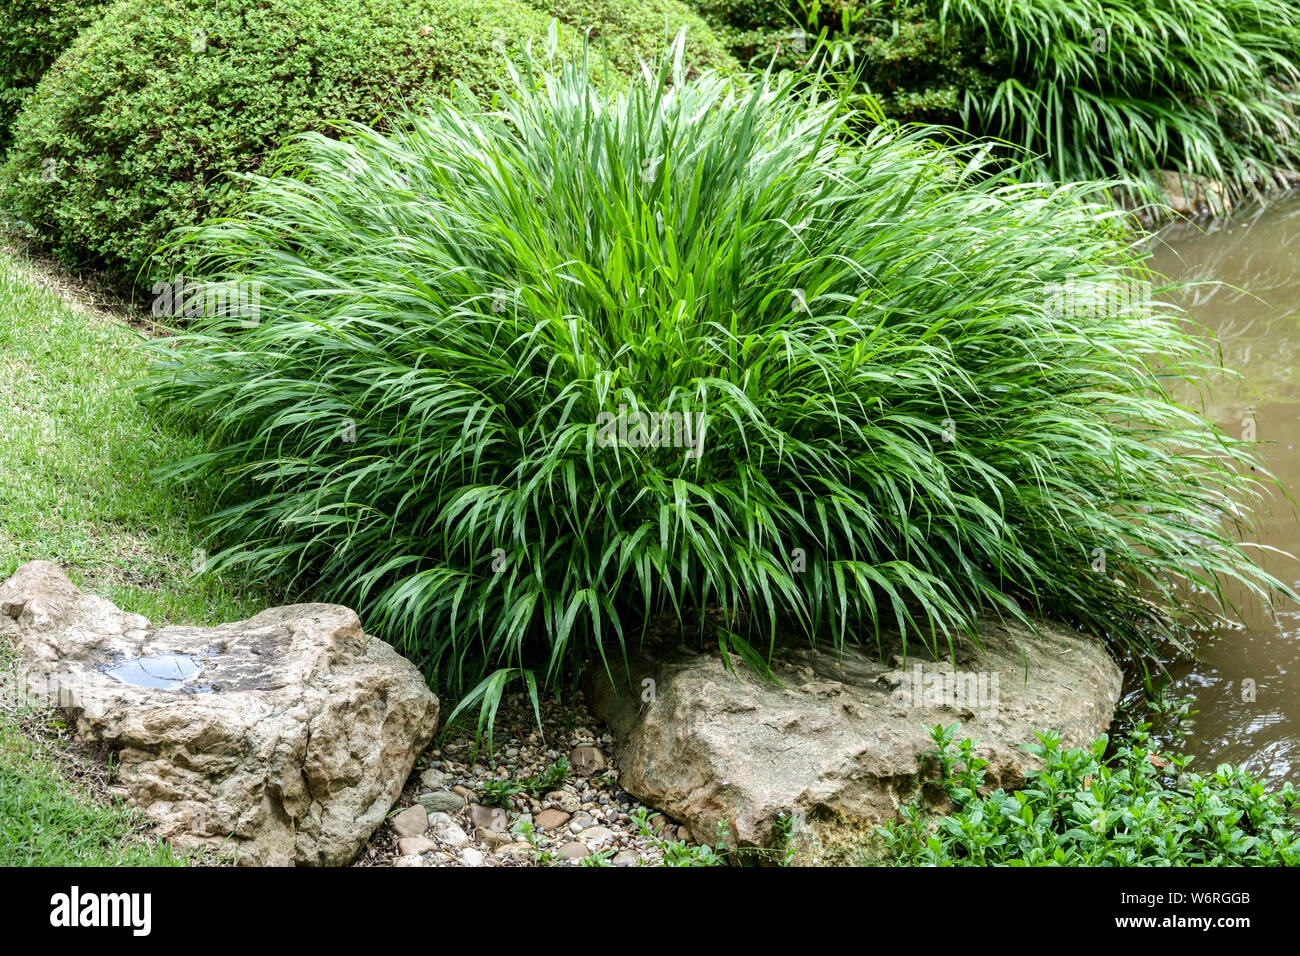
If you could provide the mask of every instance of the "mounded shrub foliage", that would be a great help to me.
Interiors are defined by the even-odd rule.
[[[488,93],[503,75],[506,55],[518,55],[531,38],[540,46],[547,39],[551,16],[515,0],[227,0],[120,0],[45,77],[16,126],[14,149],[0,176],[4,205],[37,229],[66,264],[101,268],[118,281],[146,286],[175,268],[140,273],[172,228],[192,225],[221,207],[234,175],[252,171],[286,136],[350,120],[370,123],[460,83]],[[615,32],[625,17],[636,22],[634,47],[631,27],[617,34],[623,59],[653,55],[669,34],[642,19],[639,5],[621,2],[599,22]],[[701,21],[671,0],[653,0],[651,10],[690,24],[699,41],[703,63],[717,64],[726,58]],[[584,14],[574,7],[573,25],[561,31],[562,47],[577,50]]]
[[[0,10],[0,153],[8,146],[9,128],[25,97],[66,47],[70,45],[82,29],[96,19],[110,0],[5,0],[4,10]]]
[[[593,64],[606,61],[623,76],[630,77],[639,71],[639,64],[647,59],[654,60],[665,45],[665,39],[686,28],[688,36],[689,75],[705,69],[734,70],[739,66],[711,29],[688,4],[677,0],[526,0],[534,7],[566,24],[570,24],[589,39]]]
[[[890,623],[937,651],[981,611],[1014,616],[1045,612],[1124,645],[1169,632],[1178,583],[1238,579],[1262,594],[1274,584],[1235,546],[1224,517],[1257,490],[1248,451],[1166,396],[1165,384],[1201,368],[1199,346],[1162,309],[1117,292],[1144,277],[1141,250],[1077,187],[1046,188],[983,175],[971,156],[881,127],[852,142],[842,108],[771,84],[743,92],[713,73],[689,83],[679,60],[669,83],[644,78],[622,93],[602,92],[573,64],[535,90],[526,82],[492,114],[465,98],[437,105],[388,136],[359,127],[345,143],[311,134],[279,159],[279,175],[259,179],[236,214],[189,237],[214,279],[261,289],[258,316],[207,315],[178,337],[157,343],[146,398],[206,429],[209,449],[173,469],[177,478],[220,482],[225,506],[211,517],[213,564],[290,577],[361,609],[369,626],[402,646],[451,690],[489,699],[521,668],[552,682],[592,658],[618,667],[618,651],[660,613],[693,628],[713,608],[721,644],[756,659],[779,628],[838,642],[868,641]]]

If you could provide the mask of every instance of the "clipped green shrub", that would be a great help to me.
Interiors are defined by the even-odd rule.
[[[605,58],[624,76],[633,76],[641,63],[664,46],[665,36],[674,36],[682,29],[687,30],[690,70],[688,76],[703,69],[735,70],[738,65],[710,27],[685,3],[680,0],[527,0],[531,5],[584,33],[590,30],[591,56],[595,62]]]
[[[119,282],[149,284],[161,275],[139,274],[148,258],[173,228],[190,225],[221,207],[233,175],[253,171],[285,136],[350,120],[370,122],[431,95],[446,95],[455,81],[486,92],[504,72],[504,54],[518,54],[532,37],[541,46],[551,21],[547,15],[514,0],[240,0],[213,4],[207,0],[120,0],[44,78],[19,121],[13,151],[0,176],[0,201],[46,236],[52,250],[69,265],[97,267]],[[653,56],[656,35],[647,23],[639,32],[646,56]],[[562,30],[562,47],[577,50],[578,29]]]
[[[1273,794],[1244,770],[1223,764],[1207,776],[1189,770],[1190,757],[1160,751],[1153,743],[1147,725],[1140,725],[1107,757],[1108,738],[1102,737],[1086,748],[1062,749],[1058,734],[1039,733],[1039,743],[1026,749],[1042,758],[1042,770],[1029,772],[1027,786],[1010,794],[1001,789],[982,795],[985,761],[975,755],[971,739],[954,742],[959,725],[931,728],[944,774],[943,784],[955,811],[939,818],[928,817],[913,804],[902,808],[902,821],[880,827],[891,863],[898,865],[1221,866],[1295,866],[1300,864],[1300,819],[1294,814],[1300,795],[1289,782]]]
[[[0,14],[0,155],[8,147],[10,126],[24,99],[50,66],[82,29],[96,19],[110,0],[7,0]]]
[[[388,137],[359,127],[347,143],[309,135],[284,156],[281,176],[260,179],[235,214],[189,236],[215,284],[261,290],[258,309],[198,316],[186,334],[156,343],[145,399],[206,432],[210,447],[168,474],[222,482],[224,507],[212,516],[212,566],[285,577],[360,609],[368,625],[402,647],[451,692],[491,703],[521,670],[554,685],[588,661],[617,660],[655,618],[701,627],[710,608],[720,644],[756,661],[780,628],[839,643],[867,641],[891,624],[937,653],[954,633],[975,633],[976,614],[1049,615],[1140,650],[1197,616],[1180,585],[1235,581],[1262,598],[1278,585],[1234,541],[1231,514],[1244,514],[1265,473],[1248,449],[1168,397],[1164,384],[1204,371],[1203,341],[1181,331],[1169,307],[1125,292],[1147,276],[1144,247],[1120,228],[1120,213],[1084,200],[1084,187],[1041,188],[986,175],[971,151],[934,148],[922,133],[877,128],[860,141],[840,135],[852,120],[839,103],[792,95],[794,80],[739,89],[714,72],[688,82],[679,62],[668,84],[653,76],[616,95],[598,88],[573,64],[538,89],[520,88],[490,115],[468,98],[436,105]]]

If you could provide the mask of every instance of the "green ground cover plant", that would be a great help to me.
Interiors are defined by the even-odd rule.
[[[892,863],[899,865],[1222,866],[1293,866],[1300,862],[1300,819],[1294,814],[1300,796],[1289,782],[1273,794],[1247,772],[1224,764],[1207,776],[1190,770],[1187,756],[1162,752],[1152,745],[1148,725],[1138,724],[1107,757],[1108,739],[1103,736],[1085,748],[1062,748],[1059,736],[1043,732],[1031,750],[1043,760],[1042,770],[1030,772],[1027,786],[1010,794],[1000,789],[982,795],[984,766],[971,739],[956,740],[959,725],[930,729],[941,761],[945,789],[955,805],[950,816],[930,817],[913,805],[903,809],[903,821],[880,828]]]

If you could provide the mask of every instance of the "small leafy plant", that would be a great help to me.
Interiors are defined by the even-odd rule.
[[[515,780],[504,778],[490,779],[477,784],[480,800],[486,805],[508,807],[513,798],[522,793],[537,796],[556,789],[568,779],[570,772],[570,765],[567,757],[560,757],[551,767],[544,772]]]
[[[527,793],[531,796],[539,796],[558,787],[568,779],[569,771],[568,757],[562,757],[541,773],[515,780],[505,778],[489,779],[477,784],[478,790],[478,797],[486,806],[510,806],[510,801],[521,793]]]
[[[1011,794],[999,789],[981,797],[986,762],[974,756],[972,740],[954,741],[959,725],[931,727],[930,734],[938,748],[944,787],[957,809],[948,816],[927,817],[915,802],[902,810],[902,820],[878,828],[894,865],[1012,865],[1124,866],[1295,865],[1300,861],[1300,822],[1293,813],[1300,796],[1289,782],[1273,794],[1246,772],[1225,764],[1206,777],[1188,770],[1191,757],[1157,752],[1150,745],[1149,725],[1141,724],[1107,757],[1108,738],[1102,735],[1088,748],[1061,749],[1059,735],[1041,732],[1029,750],[1042,758],[1043,768],[1030,773],[1028,786]]]
[[[519,781],[519,785],[522,790],[534,796],[540,795],[556,789],[568,779],[571,769],[568,757],[560,757],[549,769],[541,773],[523,778]]]
[[[643,837],[654,842],[663,853],[663,867],[728,866],[730,830],[725,821],[719,823],[715,846],[701,844],[689,845],[684,841],[666,841],[659,838],[649,812],[644,808],[638,808],[629,816]]]
[[[512,833],[530,845],[533,850],[533,863],[542,866],[548,866],[554,863],[557,858],[551,851],[542,849],[539,844],[535,826],[529,821],[521,818],[512,829]]]
[[[481,802],[487,806],[509,807],[513,798],[524,791],[522,787],[517,781],[506,778],[495,778],[483,781],[477,784],[477,793]]]

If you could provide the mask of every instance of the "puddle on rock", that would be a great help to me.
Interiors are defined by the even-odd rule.
[[[206,686],[180,687],[202,672],[204,666],[198,658],[182,654],[164,654],[127,660],[105,668],[104,673],[122,683],[133,686],[167,689],[180,689],[193,692],[210,692],[213,688]]]

